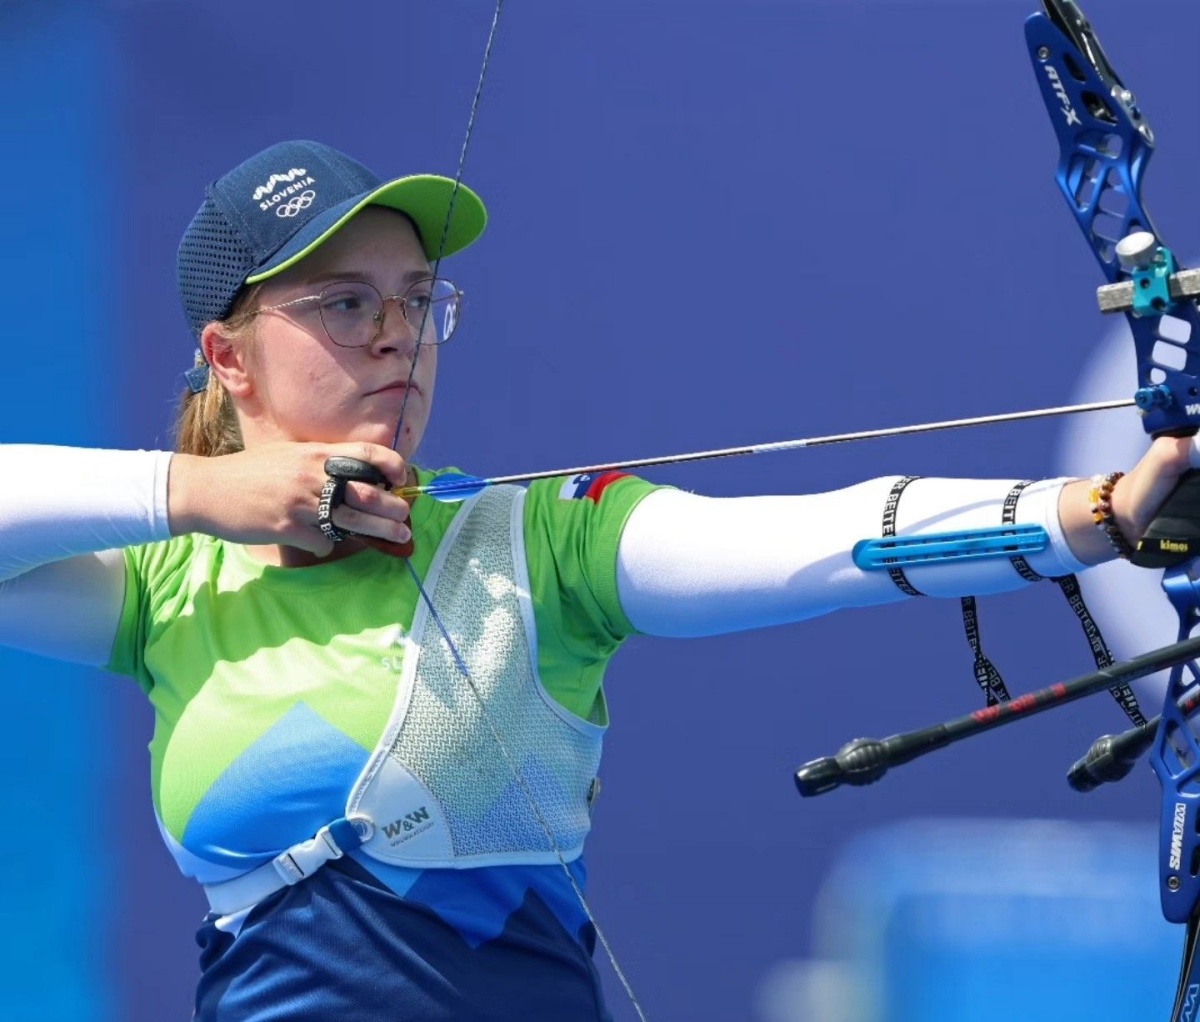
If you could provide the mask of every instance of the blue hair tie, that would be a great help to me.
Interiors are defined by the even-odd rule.
[[[185,377],[191,394],[198,394],[203,392],[207,389],[209,377],[209,366],[203,358],[202,352],[198,348],[196,352],[197,365],[185,372]]]

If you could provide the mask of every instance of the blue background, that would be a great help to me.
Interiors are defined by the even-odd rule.
[[[512,0],[504,12],[465,175],[492,211],[486,238],[445,268],[469,293],[463,328],[442,358],[438,405],[420,460],[485,473],[512,472],[1068,403],[1109,327],[1094,310],[1099,274],[1051,179],[1057,150],[1025,51],[1022,24],[1032,0],[607,0],[602,4]],[[208,182],[251,153],[283,137],[314,137],[352,153],[383,175],[454,170],[492,10],[487,0],[356,0],[352,4],[106,0],[87,4],[0,1],[0,107],[10,151],[0,167],[4,279],[13,304],[1,318],[0,439],[163,448],[192,346],[174,294],[174,248]],[[882,824],[922,816],[1109,818],[1156,830],[1157,788],[1148,771],[1085,799],[1066,788],[1064,770],[1098,734],[1121,728],[1118,710],[1100,698],[912,763],[879,787],[801,802],[791,784],[794,767],[858,734],[885,735],[971,710],[979,699],[954,602],[916,601],[753,634],[687,642],[631,641],[608,681],[614,719],[590,859],[594,908],[653,1018],[754,1018],[757,990],[776,963],[812,953],[812,915],[822,881],[851,837]],[[152,715],[131,683],[0,654],[8,706],[1,749],[6,831],[0,901],[13,918],[0,969],[3,1003],[35,995],[42,1007],[12,1017],[153,1020],[188,1017],[202,900],[164,854],[150,811],[146,751]],[[1086,11],[1161,140],[1146,192],[1158,226],[1181,253],[1200,251],[1197,202],[1200,7],[1188,0],[1086,0]],[[1063,427],[1047,422],[661,470],[649,477],[712,495],[818,491],[889,473],[1039,478],[1060,472]],[[1057,591],[1043,587],[983,601],[983,639],[1014,690],[1085,671],[1088,651]],[[1125,466],[1127,452],[1102,452],[1076,472]],[[1118,633],[1118,652],[1145,649],[1136,631]],[[68,836],[41,842],[70,816]],[[629,1014],[610,985],[618,1019]]]

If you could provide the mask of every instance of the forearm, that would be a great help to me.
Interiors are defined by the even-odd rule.
[[[633,512],[622,536],[618,556],[618,587],[622,606],[634,627],[650,634],[679,636],[714,634],[804,619],[842,608],[885,603],[905,598],[886,571],[863,571],[854,565],[850,552],[858,540],[880,536],[883,510],[894,479],[889,477],[826,494],[715,499],[669,490],[651,495]],[[907,535],[1000,525],[1004,500],[1014,485],[1006,481],[920,479],[906,489],[896,510],[896,534]],[[983,594],[1019,588],[1026,584],[1007,558],[905,568],[906,577],[920,592],[936,596]],[[1042,525],[1051,539],[1048,549],[1026,558],[1033,570],[1047,577],[1068,574],[1084,566],[1083,557],[1077,557],[1059,522],[1062,482],[1052,481],[1029,486],[1017,501],[1016,522]]]
[[[50,446],[0,445],[0,476],[8,482],[0,491],[0,580],[12,578],[44,564],[82,554],[168,539],[167,486],[171,454],[163,452],[99,450]]]

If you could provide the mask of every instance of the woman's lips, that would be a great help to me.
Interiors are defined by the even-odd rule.
[[[416,384],[403,380],[399,380],[385,385],[367,393],[367,396],[383,393],[398,393],[402,394],[409,389],[420,394],[420,389]]]

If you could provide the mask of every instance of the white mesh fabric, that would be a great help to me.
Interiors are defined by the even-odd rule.
[[[600,761],[602,729],[573,717],[547,697],[532,669],[531,643],[535,643],[523,554],[514,560],[513,541],[522,545],[521,516],[524,491],[516,487],[492,487],[475,502],[435,582],[431,598],[471,674],[478,697],[459,670],[435,621],[426,621],[411,700],[390,754],[425,784],[446,815],[455,858],[530,853],[528,862],[555,861],[550,843],[494,737],[489,718],[532,793],[563,855],[577,857],[590,826],[587,797]]]

